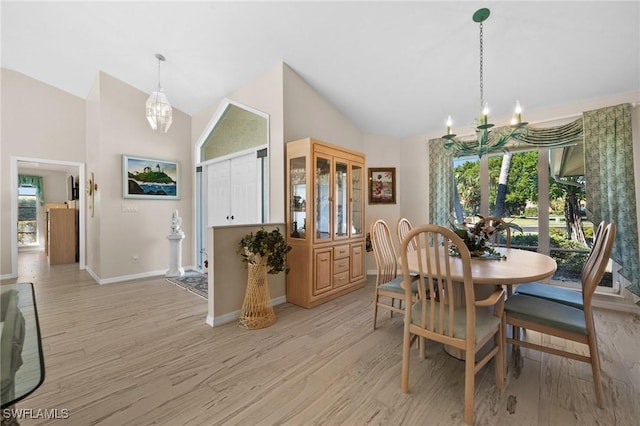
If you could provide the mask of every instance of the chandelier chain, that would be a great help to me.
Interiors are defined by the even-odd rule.
[[[160,74],[161,60],[162,59],[158,58],[158,81],[157,90],[158,92],[161,91]]]
[[[483,70],[483,22],[480,22],[480,34],[479,38],[480,44],[480,68],[479,66],[480,74],[480,108],[482,109],[484,105],[484,93]]]

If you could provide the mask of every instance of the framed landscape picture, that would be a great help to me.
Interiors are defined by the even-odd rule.
[[[175,161],[137,157],[123,155],[123,198],[152,199],[179,199],[179,163]]]
[[[369,204],[396,204],[396,168],[368,168],[369,192]]]

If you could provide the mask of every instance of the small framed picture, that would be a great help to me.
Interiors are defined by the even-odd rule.
[[[396,168],[368,168],[369,192],[369,204],[396,204]]]
[[[175,161],[146,158],[123,155],[123,198],[152,199],[164,199],[168,200],[179,199],[179,163]]]

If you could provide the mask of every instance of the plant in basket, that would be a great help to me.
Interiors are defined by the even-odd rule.
[[[251,329],[263,328],[273,324],[276,320],[275,314],[271,304],[267,279],[267,274],[276,274],[284,271],[286,274],[289,270],[286,260],[286,255],[291,249],[278,228],[269,232],[263,228],[255,233],[246,234],[239,242],[238,252],[246,263],[249,271],[247,288],[239,320],[241,326]]]

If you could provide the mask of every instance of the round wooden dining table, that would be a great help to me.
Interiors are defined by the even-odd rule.
[[[553,275],[558,267],[555,260],[548,255],[526,250],[511,248],[496,247],[495,249],[505,257],[501,259],[489,258],[471,258],[471,272],[474,285],[474,295],[476,300],[484,299],[492,293],[497,285],[511,285],[543,280]],[[459,257],[450,257],[450,268],[452,279],[463,283],[462,261]],[[419,273],[418,251],[407,252],[407,264],[410,271]],[[463,284],[454,286],[454,305],[463,307],[465,302]],[[445,350],[451,355],[460,359],[464,359],[464,353],[454,348],[445,345]],[[435,260],[435,255],[430,257]]]
[[[506,257],[501,259],[485,258],[471,258],[471,271],[474,284],[505,285],[510,285],[542,280],[553,275],[558,267],[555,260],[549,256],[535,252],[521,249],[498,247],[494,249]],[[463,281],[461,259],[457,257],[450,257],[450,267],[452,278],[456,281]],[[407,253],[407,261],[410,272],[419,272],[418,264],[417,251]]]

